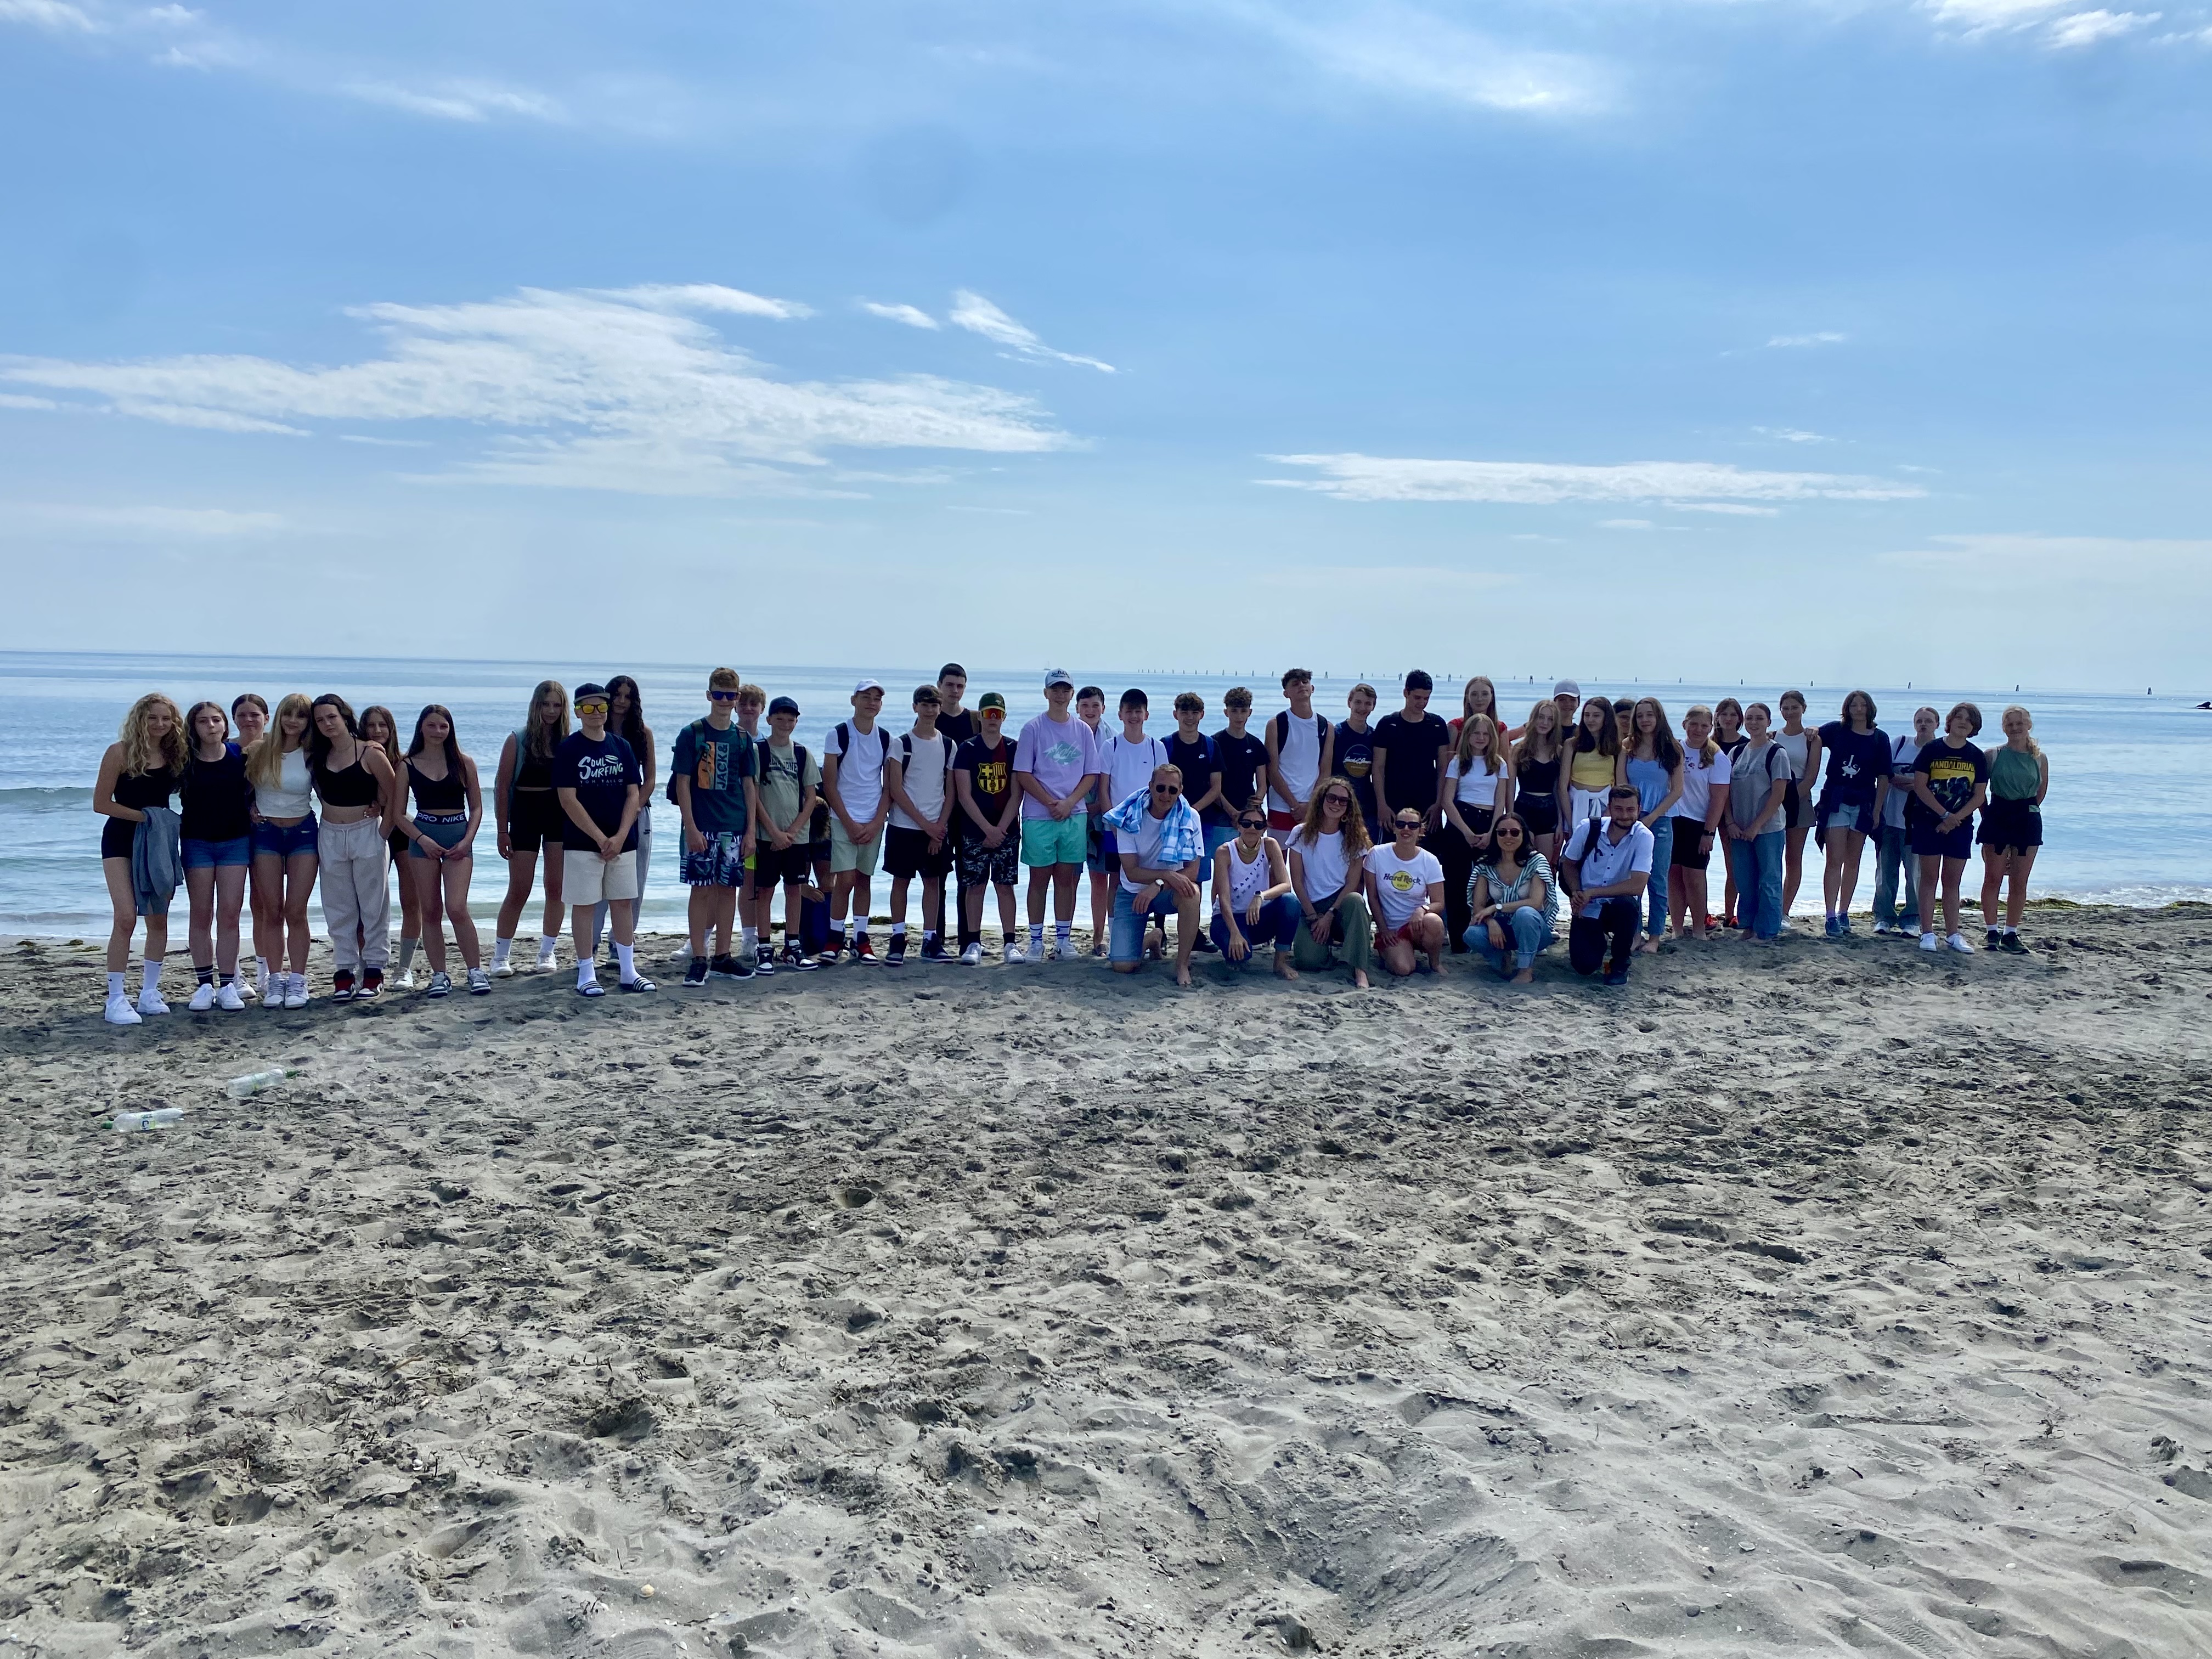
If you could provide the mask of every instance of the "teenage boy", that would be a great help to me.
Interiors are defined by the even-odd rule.
[[[1351,785],[1364,821],[1371,845],[1383,845],[1389,838],[1382,836],[1373,776],[1376,738],[1370,720],[1379,696],[1373,686],[1363,682],[1352,687],[1347,697],[1348,719],[1334,728],[1334,757],[1336,769]]]
[[[553,758],[552,776],[562,815],[563,892],[571,906],[577,953],[577,994],[591,998],[604,995],[592,959],[592,909],[602,902],[609,903],[611,928],[623,992],[652,992],[658,988],[636,972],[634,958],[635,927],[639,886],[636,866],[636,821],[642,805],[643,772],[629,744],[606,731],[611,697],[604,686],[588,682],[574,690],[571,706],[582,728],[562,740]]]
[[[779,882],[785,890],[785,964],[794,970],[811,971],[817,964],[803,945],[803,908],[815,880],[811,867],[811,823],[819,808],[819,765],[793,737],[802,713],[797,702],[781,695],[767,706],[770,736],[757,749],[757,823],[752,878],[760,937],[757,965],[761,973],[774,973],[776,957],[769,943],[773,901]]]
[[[1334,726],[1312,708],[1313,675],[1309,669],[1294,668],[1283,674],[1280,684],[1290,708],[1276,714],[1267,728],[1267,770],[1271,787],[1268,802],[1271,827],[1278,832],[1288,832],[1304,823],[1310,798],[1317,781],[1332,774]]]
[[[1393,821],[1401,810],[1417,809],[1433,829],[1437,820],[1440,772],[1443,751],[1451,745],[1451,734],[1445,720],[1426,709],[1434,687],[1431,675],[1417,668],[1407,674],[1403,684],[1404,705],[1401,710],[1382,717],[1376,724],[1373,749],[1373,793],[1379,811]]]
[[[743,961],[757,962],[757,947],[765,941],[770,931],[767,919],[756,902],[752,889],[755,841],[750,836],[745,843],[745,882],[738,896],[738,914],[743,940],[738,954]],[[739,685],[735,723],[754,745],[757,773],[758,748],[763,738],[762,722],[769,696],[764,689],[750,683]]]
[[[917,874],[921,879],[925,930],[921,956],[927,962],[945,960],[939,933],[927,925],[927,917],[942,910],[945,877],[951,871],[955,856],[950,838],[952,801],[948,781],[956,744],[935,726],[941,702],[934,685],[917,687],[912,704],[915,718],[912,732],[901,735],[885,768],[885,787],[891,799],[883,862],[891,882],[891,939],[886,959],[888,965],[904,965],[908,885]]]
[[[1575,905],[1569,940],[1571,964],[1578,975],[1588,975],[1605,965],[1604,984],[1626,985],[1636,943],[1642,898],[1652,872],[1656,842],[1650,830],[1641,823],[1639,795],[1633,786],[1614,785],[1609,791],[1606,817],[1586,819],[1577,825],[1562,853],[1563,883]]]
[[[963,665],[950,661],[941,667],[936,682],[940,702],[936,728],[951,739],[956,748],[976,734],[977,724],[974,713],[962,707],[969,678]],[[945,895],[941,883],[937,904],[927,915],[926,930],[935,933],[940,941],[940,954],[948,961],[951,954],[942,951],[941,941],[945,929]],[[964,883],[959,876],[957,855],[954,860],[956,892],[964,895]],[[956,905],[964,905],[964,898],[956,898]]]
[[[857,684],[851,697],[852,718],[832,727],[824,743],[823,792],[830,807],[831,877],[829,945],[823,954],[826,964],[836,962],[840,933],[857,963],[872,964],[877,960],[866,933],[872,899],[872,878],[878,860],[890,800],[884,784],[890,738],[877,724],[884,696],[881,682],[868,678]]]
[[[1184,781],[1177,767],[1164,763],[1155,768],[1146,786],[1132,793],[1110,812],[1120,867],[1112,921],[1111,964],[1116,974],[1134,974],[1143,964],[1147,923],[1156,922],[1164,928],[1167,914],[1177,916],[1176,982],[1186,988],[1191,984],[1189,963],[1202,916],[1202,893],[1196,877],[1203,857],[1204,831],[1199,815],[1182,799]]]
[[[1096,805],[1094,823],[1100,843],[1100,858],[1091,864],[1094,916],[1092,955],[1103,954],[1109,943],[1115,899],[1121,883],[1121,866],[1115,832],[1107,823],[1108,817],[1131,795],[1146,789],[1154,768],[1168,762],[1165,743],[1146,733],[1149,713],[1148,696],[1140,689],[1130,688],[1123,692],[1116,708],[1121,730],[1102,738],[1100,757],[1103,775]],[[1097,922],[1102,895],[1107,908],[1108,925],[1102,929]]]
[[[1893,739],[1892,766],[1881,799],[1877,843],[1877,867],[1873,903],[1875,935],[1916,935],[1920,928],[1919,862],[1911,851],[1906,806],[1912,799],[1911,781],[1919,752],[1936,739],[1942,720],[1938,710],[1925,705],[1915,711],[1913,733]],[[1901,913],[1896,908],[1901,870],[1905,906]]]
[[[1176,696],[1173,706],[1177,731],[1166,740],[1166,761],[1182,773],[1187,803],[1199,813],[1202,830],[1215,822],[1212,815],[1222,812],[1222,775],[1212,741],[1200,730],[1207,709],[1202,696],[1188,690]],[[1210,833],[1196,878],[1203,888],[1212,873],[1214,846]],[[1208,932],[1201,927],[1194,946],[1200,954],[1214,954],[1217,949]],[[1223,825],[1233,837],[1234,825],[1224,819]]]
[[[1563,745],[1571,743],[1581,717],[1582,699],[1577,681],[1568,678],[1556,682],[1553,699],[1559,714],[1559,736]]]
[[[746,886],[750,827],[757,816],[753,740],[736,724],[733,712],[741,695],[741,682],[735,671],[718,667],[708,676],[708,714],[679,732],[671,757],[671,775],[682,827],[681,881],[687,886],[690,956],[682,983],[684,988],[704,988],[709,978],[744,979],[755,973],[754,954],[732,955],[731,934],[740,890]],[[715,934],[712,960],[706,951],[708,928]]]
[[[1219,803],[1215,815],[1207,823],[1207,857],[1237,836],[1235,823],[1246,807],[1267,788],[1268,750],[1264,737],[1246,729],[1255,705],[1251,691],[1243,686],[1232,687],[1224,696],[1224,728],[1211,738],[1219,773]]]
[[[1018,828],[1024,793],[1013,782],[1015,746],[1002,735],[1006,707],[1003,696],[994,692],[982,695],[977,708],[978,734],[961,744],[954,760],[962,908],[959,961],[965,966],[980,963],[981,911],[986,888],[996,888],[1006,961],[1011,963],[1025,960],[1017,942],[1015,889],[1018,875]]]
[[[1088,872],[1091,920],[1091,955],[1104,954],[1117,865],[1107,848],[1107,836],[1103,825],[1105,815],[1114,805],[1103,779],[1093,795],[1085,803],[1088,815],[1085,844],[1085,866]],[[1085,685],[1076,691],[1073,706],[1078,718],[1091,731],[1103,764],[1109,734],[1102,727],[1106,694],[1097,685]]]
[[[1022,796],[1022,861],[1030,868],[1028,895],[1029,960],[1042,959],[1042,927],[1047,889],[1054,894],[1055,957],[1069,959],[1079,878],[1086,860],[1089,815],[1084,803],[1095,793],[1102,775],[1097,744],[1091,728],[1068,711],[1075,684],[1065,669],[1049,670],[1043,688],[1048,708],[1024,726],[1017,743],[1014,775]]]

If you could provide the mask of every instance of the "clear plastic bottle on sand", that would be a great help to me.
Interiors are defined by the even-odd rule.
[[[286,1067],[276,1067],[251,1073],[228,1080],[225,1089],[231,1097],[243,1099],[281,1083],[291,1073]]]
[[[165,1107],[158,1109],[137,1112],[118,1112],[108,1121],[113,1128],[121,1132],[143,1132],[174,1126],[180,1121],[184,1114],[181,1108]]]

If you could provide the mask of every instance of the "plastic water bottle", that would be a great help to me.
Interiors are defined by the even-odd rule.
[[[282,1083],[290,1073],[287,1068],[277,1067],[252,1073],[231,1079],[226,1085],[227,1093],[233,1098],[245,1098]]]
[[[177,1125],[184,1115],[182,1109],[167,1107],[155,1109],[132,1113],[118,1113],[109,1122],[114,1129],[122,1132],[144,1132]]]

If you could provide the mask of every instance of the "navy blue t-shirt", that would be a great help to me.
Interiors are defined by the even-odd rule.
[[[1364,732],[1357,730],[1347,721],[1336,725],[1334,744],[1334,769],[1350,783],[1372,842],[1377,839],[1379,821],[1372,776],[1376,729],[1371,723]]]
[[[1223,801],[1203,814],[1204,823],[1222,827],[1234,823],[1235,815],[1261,793],[1258,781],[1267,765],[1267,744],[1263,732],[1249,727],[1241,738],[1224,729],[1212,736],[1215,763],[1223,778]]]
[[[579,804],[603,834],[611,834],[620,823],[630,786],[642,786],[642,771],[633,750],[623,739],[610,732],[595,743],[580,730],[563,740],[555,755],[552,767],[554,787],[574,789]],[[561,815],[563,848],[579,850],[595,850],[599,843],[564,812]],[[636,826],[634,821],[620,851],[634,850],[636,846]]]
[[[1212,788],[1212,774],[1220,769],[1212,740],[1202,734],[1194,742],[1185,742],[1179,731],[1164,740],[1168,762],[1182,772],[1185,800],[1194,800]]]

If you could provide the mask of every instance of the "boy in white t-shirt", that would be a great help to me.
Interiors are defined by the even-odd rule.
[[[825,738],[822,763],[823,798],[830,809],[830,941],[821,959],[827,965],[836,962],[841,932],[857,963],[872,963],[876,959],[866,933],[872,896],[872,878],[878,860],[890,800],[884,782],[890,739],[876,724],[884,697],[881,682],[868,678],[857,684],[851,698],[853,718],[831,728]]]
[[[895,743],[886,766],[885,786],[891,800],[884,843],[884,866],[890,880],[891,939],[885,960],[889,966],[904,964],[908,887],[914,877],[921,877],[926,930],[921,955],[926,962],[945,959],[939,936],[927,922],[941,909],[945,878],[951,872],[954,852],[951,836],[953,794],[948,782],[956,744],[935,725],[942,702],[934,685],[918,686],[913,696],[915,726]]]
[[[1420,845],[1428,818],[1415,807],[1399,808],[1392,818],[1393,842],[1370,848],[1364,860],[1369,899],[1375,918],[1374,944],[1382,967],[1401,978],[1419,970],[1446,976],[1443,957],[1448,946],[1443,872],[1440,860]]]

